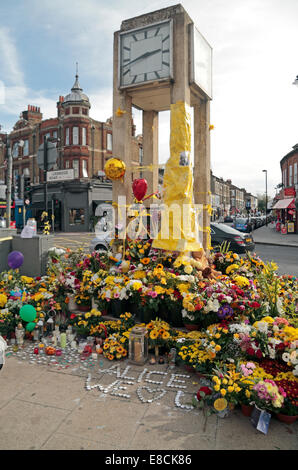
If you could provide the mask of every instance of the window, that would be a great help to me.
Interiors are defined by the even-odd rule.
[[[143,163],[143,148],[141,147],[139,147],[139,164],[142,165]]]
[[[87,130],[84,126],[82,129],[82,145],[87,145],[87,132],[86,132]]]
[[[290,165],[289,168],[289,186],[292,186],[292,165]]]
[[[86,108],[82,108],[82,114],[87,115],[88,115],[88,112]]]
[[[87,165],[87,161],[85,160],[83,160],[82,163],[82,176],[84,177],[88,177]]]
[[[108,133],[107,134],[107,150],[112,151],[112,134]]]
[[[56,139],[58,138],[58,133],[56,129],[54,132],[53,130],[53,138],[57,138]]]
[[[286,188],[288,186],[287,181],[287,169],[285,169],[284,184]]]
[[[70,168],[70,164],[69,160],[66,160],[65,163],[65,168],[68,169]]]
[[[24,141],[23,152],[23,156],[28,156],[29,154],[29,140],[27,139],[25,140]]]
[[[70,209],[69,212],[69,224],[72,225],[80,225],[84,224],[85,220],[85,213],[84,209]]]
[[[51,136],[50,132],[47,133],[43,136],[47,138],[45,139],[49,139]]]
[[[73,145],[78,145],[79,143],[79,128],[77,127],[73,127],[72,142]]]
[[[13,158],[17,158],[19,153],[19,152],[18,148],[19,150],[18,142],[15,142],[13,145],[12,150],[12,154]]]
[[[79,178],[79,161],[78,159],[74,159],[72,163],[74,171],[74,178]]]
[[[298,183],[297,174],[297,162],[295,162],[294,165],[294,184],[297,184]]]
[[[68,115],[70,114],[70,108],[66,108],[65,110],[65,114]]]
[[[69,133],[69,128],[66,128],[65,133],[65,145],[69,145],[70,142],[69,141],[70,134]]]
[[[79,114],[80,112],[80,108],[78,107],[73,107],[72,109],[72,113],[75,114]]]

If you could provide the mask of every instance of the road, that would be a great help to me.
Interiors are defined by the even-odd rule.
[[[276,262],[279,267],[278,272],[280,275],[287,274],[298,276],[298,248],[294,247],[280,246],[269,245],[263,244],[256,244],[255,251],[258,256],[265,262],[269,262],[272,261]]]
[[[298,275],[298,248],[293,247],[268,245],[262,244],[256,244],[255,252],[265,262],[273,261],[277,263],[279,267],[279,274],[285,274]],[[89,248],[90,240],[95,237],[95,233],[57,233],[54,237],[54,246],[61,248],[70,248],[72,249],[83,248],[85,253],[89,252]]]

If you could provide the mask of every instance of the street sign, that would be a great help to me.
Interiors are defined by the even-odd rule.
[[[51,142],[47,141],[46,143],[47,147],[47,158],[48,166],[47,170],[51,170],[57,162],[58,154],[56,146],[56,143]],[[44,171],[44,143],[39,146],[39,147],[37,155],[37,163],[40,169]]]
[[[67,170],[48,171],[47,174],[47,182],[52,182],[66,180],[70,180],[74,179],[74,169],[65,169]]]

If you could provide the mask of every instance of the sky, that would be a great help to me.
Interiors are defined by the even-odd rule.
[[[281,182],[280,161],[298,142],[298,87],[292,84],[298,74],[297,34],[298,20],[298,0],[186,0],[180,2],[213,50],[213,98],[211,102],[211,124],[215,127],[211,132],[211,168],[216,176],[232,180],[233,184],[257,195],[265,192],[265,174],[262,170],[266,169],[268,177],[268,195],[275,196],[276,186]],[[76,65],[78,61],[80,82],[91,103],[90,117],[104,122],[112,115],[112,89],[113,33],[119,30],[123,20],[173,5],[180,1],[116,0],[12,0],[8,2],[0,0],[0,123],[3,131],[9,132],[23,110],[27,109],[28,104],[40,106],[44,119],[56,116],[56,103],[60,95],[67,95],[74,82]],[[160,118],[159,161],[164,164],[169,156],[169,139],[170,135],[169,112],[162,112]],[[133,110],[138,134],[142,131],[141,112]]]

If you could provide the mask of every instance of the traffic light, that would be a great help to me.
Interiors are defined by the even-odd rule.
[[[30,192],[31,188],[31,180],[30,176],[25,176],[24,179],[24,192],[26,193]]]

